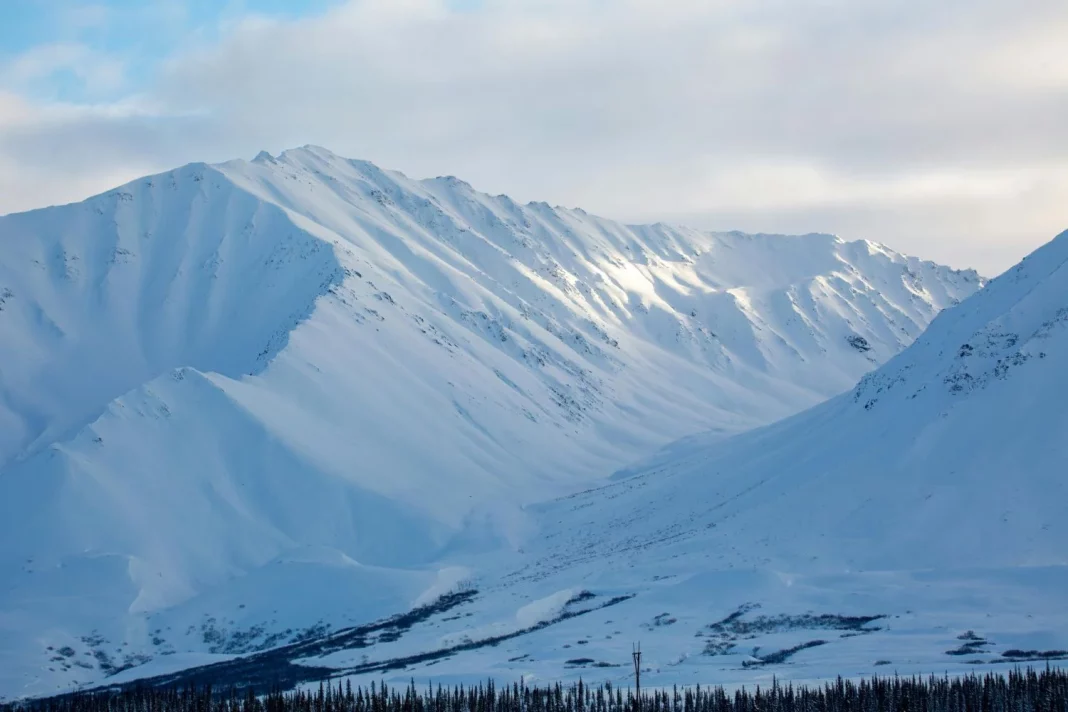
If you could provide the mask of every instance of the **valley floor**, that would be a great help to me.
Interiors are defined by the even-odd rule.
[[[588,570],[576,578],[564,573],[499,580],[471,578],[441,596],[406,613],[312,637],[301,642],[249,655],[163,656],[98,681],[110,685],[148,681],[155,685],[201,685],[314,690],[324,679],[362,685],[384,681],[392,685],[473,684],[487,679],[536,685],[584,682],[626,685],[632,680],[631,650],[639,642],[643,653],[642,683],[651,688],[716,684],[730,688],[769,684],[773,679],[803,683],[878,675],[1002,673],[1027,665],[1063,665],[1068,658],[1068,614],[1062,605],[1068,585],[1068,567],[792,576],[752,570],[688,572],[664,563],[654,569],[630,568]],[[218,628],[233,645],[247,630]]]

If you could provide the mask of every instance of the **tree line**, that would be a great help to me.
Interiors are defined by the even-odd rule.
[[[573,685],[529,686],[518,683],[499,687],[492,682],[466,687],[416,686],[391,687],[383,683],[365,688],[345,683],[320,685],[317,690],[272,691],[258,695],[252,688],[239,689],[133,687],[119,690],[76,693],[54,698],[0,705],[1,712],[1068,712],[1068,671],[1048,668],[1044,670],[1017,670],[1003,674],[969,675],[961,677],[875,677],[859,681],[838,679],[816,687],[774,683],[770,687],[737,690],[730,694],[720,686],[646,690],[637,698],[632,691],[606,684],[591,687],[581,682]]]

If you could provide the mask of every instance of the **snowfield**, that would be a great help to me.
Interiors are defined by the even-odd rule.
[[[815,657],[798,675],[871,668],[874,642],[901,667],[971,661],[936,649],[969,626],[988,643],[986,659],[1011,643],[1025,652],[1068,645],[1054,602],[1063,600],[1065,422],[1059,406],[1066,277],[1054,264],[1068,241],[1062,238],[984,290],[981,277],[836,237],[707,233],[667,225],[627,226],[578,211],[484,195],[454,177],[419,180],[307,147],[213,166],[193,164],[72,205],[0,217],[0,696],[17,697],[171,672],[213,661],[244,671],[241,655],[267,654],[259,668],[301,680],[327,669],[354,676],[561,677],[625,675],[631,640],[639,636],[661,683],[744,679]]]

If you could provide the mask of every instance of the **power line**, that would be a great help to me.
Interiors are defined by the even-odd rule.
[[[640,666],[641,658],[640,641],[636,644],[632,644],[632,655],[634,667],[635,683],[635,691],[636,709],[640,712],[641,706],[640,675]]]

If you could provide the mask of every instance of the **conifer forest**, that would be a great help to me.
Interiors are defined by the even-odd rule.
[[[610,685],[528,686],[519,683],[497,687],[493,682],[467,687],[418,686],[394,687],[372,683],[369,688],[353,687],[351,683],[321,684],[317,690],[270,691],[261,695],[251,688],[239,689],[134,687],[115,691],[85,692],[41,700],[0,706],[0,712],[1032,712],[1068,712],[1068,670],[1047,668],[1043,670],[1017,670],[1002,674],[971,675],[959,677],[875,677],[858,681],[839,679],[814,687],[774,684],[764,687],[741,688],[730,693],[720,686],[645,690],[637,697],[632,689]]]

